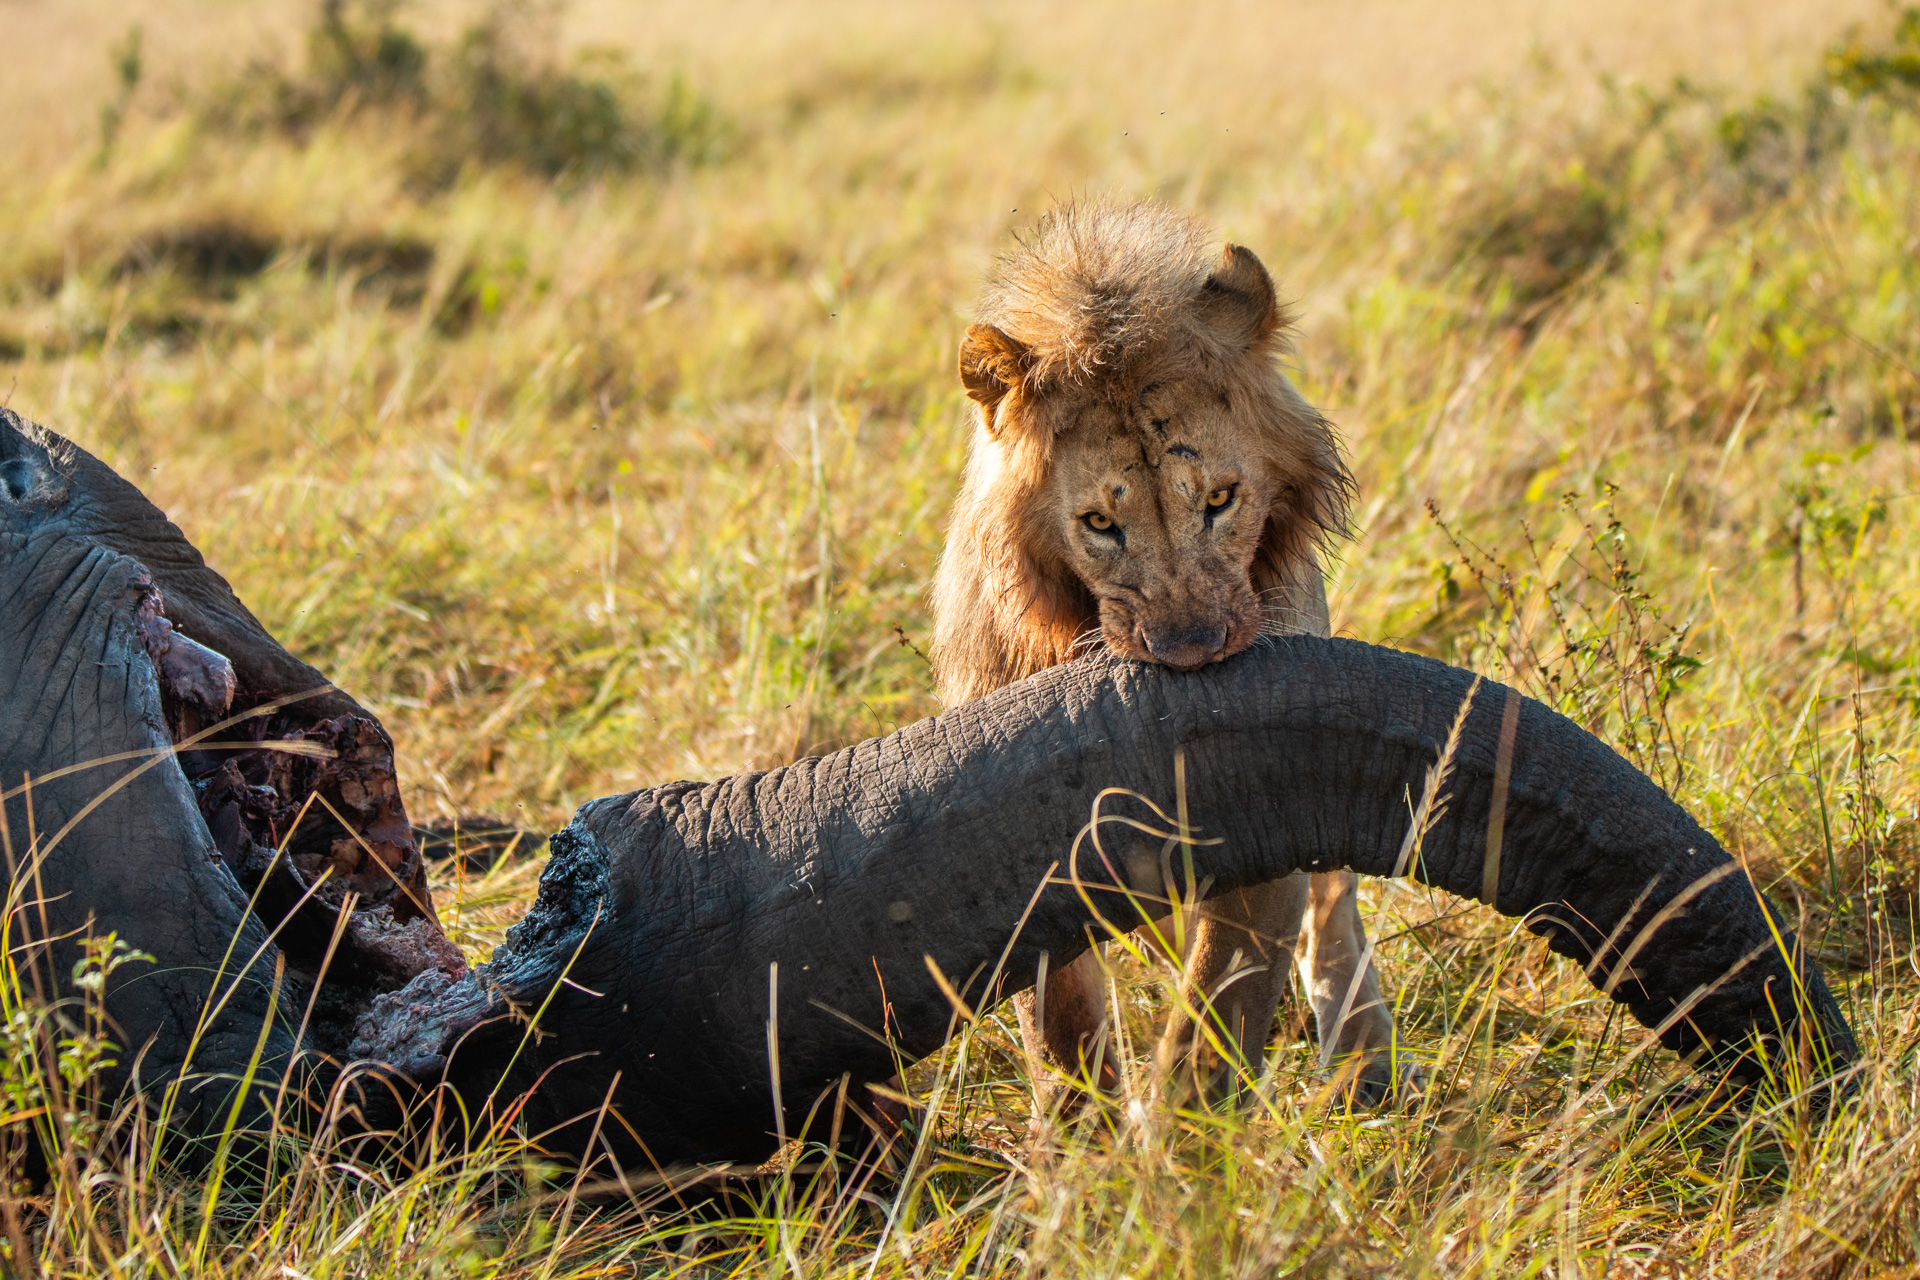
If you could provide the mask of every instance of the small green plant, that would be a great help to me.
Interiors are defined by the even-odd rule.
[[[330,111],[350,95],[370,104],[386,103],[400,98],[417,99],[422,95],[429,54],[417,38],[395,22],[400,0],[364,0],[352,9],[348,0],[323,0],[319,19],[307,38],[309,77],[317,93],[315,108]]]
[[[1885,497],[1875,489],[1862,494],[1844,492],[1834,481],[1834,471],[1850,463],[1857,463],[1873,452],[1876,443],[1868,440],[1850,451],[1851,457],[1826,449],[1809,450],[1802,456],[1797,473],[1788,477],[1785,488],[1789,503],[1774,542],[1775,554],[1790,559],[1794,619],[1803,620],[1807,611],[1806,560],[1809,550],[1818,558],[1827,580],[1834,587],[1837,600],[1844,600],[1867,537],[1889,515]]]
[[[1482,592],[1481,627],[1466,656],[1469,667],[1487,664],[1524,685],[1532,694],[1613,743],[1672,794],[1684,784],[1687,766],[1682,732],[1672,706],[1688,676],[1702,668],[1702,660],[1689,650],[1692,622],[1672,623],[1635,559],[1628,530],[1613,510],[1618,486],[1603,483],[1596,495],[1565,494],[1559,504],[1577,533],[1555,548],[1542,547],[1531,528],[1523,526],[1524,558],[1505,559],[1474,544],[1448,524],[1436,504],[1429,503],[1429,516],[1452,546],[1458,561]],[[1440,601],[1444,607],[1460,597],[1450,566],[1442,563]]]
[[[0,1249],[14,1274],[31,1274],[37,1262],[27,1236],[20,1203],[42,1181],[80,1189],[114,1163],[113,1142],[126,1114],[114,1119],[116,1099],[105,1094],[103,1077],[119,1066],[122,1047],[114,1042],[105,1004],[107,985],[125,965],[152,962],[153,957],[130,947],[113,933],[79,940],[80,958],[72,964],[70,988],[77,996],[53,1000],[53,975],[43,972],[50,948],[27,939],[17,880],[9,894],[8,955],[0,970],[0,1203],[0,1225],[6,1230]]]
[[[132,100],[143,78],[143,29],[138,23],[129,28],[121,40],[109,47],[109,59],[115,75],[115,86],[112,96],[99,108],[100,142],[95,158],[95,169],[104,169],[110,160]]]
[[[1920,93],[1920,7],[1907,7],[1900,12],[1889,41],[1870,48],[1856,35],[1828,52],[1824,72],[1829,81],[1855,95],[1888,97]]]

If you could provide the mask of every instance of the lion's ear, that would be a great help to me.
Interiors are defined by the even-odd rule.
[[[995,409],[1014,384],[1022,379],[1030,366],[1031,354],[1029,348],[993,325],[977,322],[969,327],[960,348],[959,361],[960,376],[969,397],[981,405],[991,426]]]
[[[1200,309],[1208,324],[1223,337],[1237,345],[1250,347],[1269,338],[1280,325],[1283,317],[1272,280],[1266,268],[1252,252],[1240,246],[1229,244],[1224,251],[1220,264],[1201,287]]]

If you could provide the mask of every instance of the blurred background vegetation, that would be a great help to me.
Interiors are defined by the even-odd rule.
[[[514,1267],[858,1268],[1180,1272],[1898,1275],[1917,1268],[1914,914],[1920,867],[1917,433],[1920,429],[1920,15],[1877,3],[1622,3],[1078,5],[461,3],[11,0],[0,7],[0,120],[0,397],[137,478],[288,645],[373,706],[394,732],[418,819],[488,812],[546,829],[594,794],[787,762],[930,714],[925,597],[967,435],[954,351],[990,256],[1054,202],[1098,191],[1156,197],[1199,212],[1263,257],[1302,312],[1297,380],[1340,426],[1360,481],[1358,536],[1329,574],[1337,631],[1457,661],[1519,684],[1590,726],[1671,789],[1802,918],[1880,1056],[1851,1121],[1815,1131],[1785,1113],[1719,1128],[1628,1124],[1630,1098],[1661,1076],[1581,979],[1500,918],[1396,884],[1368,889],[1409,1043],[1443,1082],[1413,1117],[1338,1117],[1318,1108],[1311,1045],[1277,1050],[1278,1109],[1252,1123],[1196,1119],[1187,1147],[1085,1148],[1052,1165],[1024,1162],[1021,1070],[1004,1035],[948,1061],[945,1145],[886,1217],[786,1200],[683,1255],[671,1234],[520,1234],[448,1207],[449,1182],[365,1209],[417,1248]],[[531,896],[537,862],[440,887],[456,934],[479,956]],[[259,1253],[302,1274],[347,1274],[359,1253],[320,1231]],[[260,1242],[244,1213],[196,1257],[240,1273]],[[1163,996],[1137,968],[1115,990],[1143,1029]],[[451,1234],[407,1236],[423,1202]]]

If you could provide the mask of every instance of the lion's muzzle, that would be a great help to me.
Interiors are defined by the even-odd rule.
[[[1195,670],[1218,660],[1224,656],[1229,629],[1223,624],[1205,624],[1196,626],[1179,626],[1159,628],[1140,628],[1140,641],[1154,661],[1179,671]]]

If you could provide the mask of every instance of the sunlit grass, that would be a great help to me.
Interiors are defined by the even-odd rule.
[[[947,41],[903,28],[883,57],[862,48],[713,91],[727,150],[592,179],[492,164],[422,183],[407,119],[340,111],[298,134],[220,126],[183,91],[137,97],[103,168],[91,143],[0,188],[0,374],[11,407],[73,437],[143,484],[285,643],[374,707],[394,734],[416,819],[485,813],[546,829],[591,795],[790,761],[931,713],[924,600],[967,431],[951,362],[989,256],[1055,198],[1108,189],[1192,206],[1262,255],[1303,311],[1298,380],[1340,426],[1360,480],[1359,536],[1331,572],[1336,628],[1508,678],[1580,719],[1674,791],[1804,924],[1869,1052],[1857,1096],[1823,1125],[1793,1107],[1717,1113],[1664,1095],[1680,1068],[1511,921],[1401,883],[1369,887],[1386,986],[1435,1087],[1402,1112],[1336,1109],[1296,1024],[1274,1052],[1266,1097],[1247,1117],[1113,1118],[1027,1140],[1029,1084],[1007,1021],[992,1013],[912,1079],[941,1106],[907,1178],[855,1188],[813,1177],[811,1160],[694,1212],[665,1193],[614,1194],[604,1167],[579,1185],[510,1133],[465,1154],[374,1161],[329,1139],[289,1138],[286,1177],[224,1194],[210,1220],[194,1174],[155,1174],[110,1141],[88,1139],[50,1183],[9,1189],[8,1239],[57,1275],[730,1274],[1898,1275],[1920,1268],[1920,977],[1913,943],[1920,711],[1913,623],[1920,572],[1913,435],[1920,426],[1920,117],[1899,91],[1828,103],[1814,130],[1799,92],[1821,69],[1810,47],[1791,91],[1602,84],[1564,59],[1443,100],[1405,122],[1280,107],[1268,85],[1210,83],[1207,112],[1235,104],[1231,131],[1197,108],[1119,122],[1092,84],[986,29]],[[538,864],[514,860],[485,873],[444,865],[434,893],[455,940],[480,959],[533,895]],[[1135,1098],[1167,985],[1130,962],[1116,974]],[[12,1061],[31,1063],[50,1035],[13,990]]]

